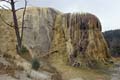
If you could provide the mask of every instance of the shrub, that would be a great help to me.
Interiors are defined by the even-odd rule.
[[[40,64],[38,60],[37,59],[33,59],[32,62],[32,67],[34,70],[38,70],[38,69],[40,66]]]
[[[22,53],[26,53],[29,52],[27,48],[24,46],[23,45],[20,52]]]

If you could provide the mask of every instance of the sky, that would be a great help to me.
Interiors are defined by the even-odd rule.
[[[49,7],[54,8],[62,12],[66,13],[70,12],[71,13],[79,12],[77,13],[91,13],[95,15],[99,18],[102,25],[102,31],[114,30],[115,29],[120,29],[120,0],[28,0],[28,6],[32,6],[45,7]],[[23,3],[24,0],[17,0],[19,1],[16,5],[17,9],[18,7],[22,7],[24,5],[24,1]],[[10,6],[7,4],[2,2],[1,4],[0,2],[0,5],[4,5],[3,4]]]

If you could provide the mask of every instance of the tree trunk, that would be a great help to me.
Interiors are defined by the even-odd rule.
[[[21,44],[22,46],[23,37],[24,27],[24,23],[25,15],[27,4],[27,0],[23,0],[25,1],[25,6],[22,17],[22,23],[21,36]]]
[[[13,17],[14,24],[15,34],[16,32],[17,41],[18,45],[17,43],[17,49],[19,53],[20,51],[22,46],[21,41],[19,29],[18,24],[17,17],[16,13],[15,8],[14,0],[11,0],[11,5]]]

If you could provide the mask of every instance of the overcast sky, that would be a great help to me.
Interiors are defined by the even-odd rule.
[[[91,13],[95,15],[100,19],[103,29],[103,31],[109,30],[120,29],[120,0],[28,0],[28,5],[31,6],[47,7],[51,7],[57,9],[62,12],[66,13],[69,12],[73,13],[74,12],[87,12]],[[23,5],[22,0],[19,0],[22,2],[20,2],[15,6],[20,7]]]

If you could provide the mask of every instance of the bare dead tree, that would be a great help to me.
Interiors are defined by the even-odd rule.
[[[10,8],[7,6],[0,6],[2,9],[7,9],[11,10],[13,18],[13,21],[14,25],[13,26],[5,21],[4,18],[2,18],[1,14],[0,16],[3,22],[9,26],[14,28],[17,40],[17,46],[16,47],[19,54],[22,48],[22,41],[23,37],[24,23],[24,19],[27,5],[27,0],[23,0],[25,1],[25,5],[24,8],[22,8],[16,9],[15,7],[15,3],[18,1],[14,0],[0,0],[1,1],[3,1],[10,4],[11,6],[11,8]],[[18,24],[18,20],[16,12],[20,10],[23,9],[22,22],[21,32],[19,29],[20,28]]]
[[[25,16],[26,9],[27,5],[27,1],[25,0],[25,7],[23,13],[22,19],[22,23],[21,36],[21,43],[22,45],[23,37],[23,32],[24,28]],[[20,11],[20,8],[19,9]],[[21,7],[21,9],[22,9],[22,8]]]

